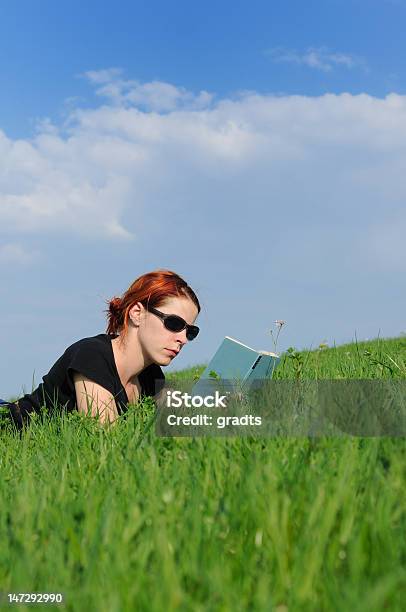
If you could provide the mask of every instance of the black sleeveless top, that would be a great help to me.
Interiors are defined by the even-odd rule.
[[[30,394],[26,394],[16,402],[10,405],[10,414],[17,427],[21,428],[29,419],[29,413],[34,412],[41,413],[41,407],[45,406],[51,413],[77,410],[75,386],[73,380],[73,371],[79,372],[111,392],[115,399],[119,416],[127,411],[129,401],[125,390],[120,380],[115,361],[111,340],[119,334],[102,334],[82,339],[69,346],[43,378],[43,382]],[[141,396],[155,396],[164,386],[165,377],[160,367],[156,364],[151,364],[142,371],[138,376],[141,388]]]

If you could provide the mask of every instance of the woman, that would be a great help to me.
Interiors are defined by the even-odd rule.
[[[194,323],[200,311],[200,304],[194,292],[180,276],[170,270],[157,270],[141,276],[135,280],[121,298],[116,297],[109,301],[107,333],[82,339],[70,346],[56,362],[36,390],[13,403],[0,401],[8,407],[10,416],[19,430],[29,421],[31,412],[40,413],[43,405],[52,413],[76,410],[99,417],[101,422],[112,422],[127,410],[127,405],[145,396],[156,397],[163,387],[165,378],[160,366],[169,365],[186,343],[197,336],[199,329]]]

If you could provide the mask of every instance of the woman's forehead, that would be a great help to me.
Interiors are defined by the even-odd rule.
[[[198,313],[196,306],[191,299],[184,297],[167,297],[158,308],[170,314],[177,314],[180,316],[187,316],[196,317]]]

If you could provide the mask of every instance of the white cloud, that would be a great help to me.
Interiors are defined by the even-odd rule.
[[[158,81],[154,81],[142,84],[135,80],[126,80],[121,78],[122,72],[118,69],[109,69],[111,70],[89,71],[84,74],[93,84],[101,85],[96,91],[97,95],[107,98],[112,103],[124,106],[135,106],[153,112],[170,112],[178,109],[197,110],[207,108],[212,101],[213,96],[205,90],[196,95],[182,87],[178,87],[169,83]]]
[[[32,141],[13,141],[0,132],[0,155],[3,161],[0,171],[0,227],[23,232],[37,232],[57,230],[90,236],[94,234],[108,237],[131,238],[132,234],[119,223],[120,213],[127,203],[131,193],[128,176],[119,172],[110,173],[107,157],[114,154],[114,149],[109,149],[108,142],[104,141],[104,163],[97,159],[97,148],[101,145],[96,141],[90,142],[85,132],[65,138],[60,134],[55,126],[51,129],[47,123]]]
[[[310,47],[301,53],[295,50],[278,47],[267,51],[267,55],[271,57],[274,62],[281,63],[287,63],[305,66],[325,72],[330,72],[337,67],[344,67],[348,69],[359,68],[367,69],[367,65],[365,60],[353,54],[338,52],[334,52],[325,47],[320,47],[316,48]]]
[[[107,101],[94,109],[73,108],[66,124],[59,126],[43,120],[33,139],[13,140],[0,132],[0,225],[2,234],[50,234],[77,235],[98,240],[126,241],[150,233],[152,241],[162,236],[167,211],[191,218],[216,236],[222,226],[236,235],[238,223],[250,213],[259,225],[258,233],[266,240],[266,225],[260,218],[277,218],[285,236],[326,235],[336,232],[349,247],[357,244],[356,233],[379,226],[399,261],[404,261],[401,241],[393,233],[389,221],[404,205],[406,190],[404,182],[406,138],[406,96],[392,94],[383,99],[367,95],[275,96],[244,92],[235,97],[219,99],[198,109],[202,96],[168,84],[155,82],[122,86],[119,71],[89,72],[91,82],[104,87],[118,87],[125,99],[123,104],[106,90]],[[278,245],[281,232],[271,230],[269,240]],[[373,250],[367,250],[370,261],[375,257]]]
[[[39,251],[26,249],[23,245],[16,243],[10,243],[6,244],[0,245],[0,265],[4,264],[8,265],[9,264],[25,265],[33,263],[37,261],[40,257]]]
[[[95,84],[103,84],[108,83],[120,78],[123,72],[122,68],[111,68],[107,69],[88,71],[83,75],[91,82]]]

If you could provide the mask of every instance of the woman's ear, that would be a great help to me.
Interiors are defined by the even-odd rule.
[[[141,313],[143,309],[141,302],[138,302],[132,306],[129,311],[129,316],[131,320],[134,324],[135,326],[139,326]]]

